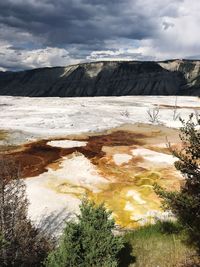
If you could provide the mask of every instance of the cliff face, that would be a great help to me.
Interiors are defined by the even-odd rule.
[[[116,62],[117,61],[87,63],[64,67],[44,68],[18,72],[0,72],[0,95],[27,96],[58,96],[62,97],[67,96],[109,96],[132,95],[200,95],[200,61],[175,60],[160,62],[128,62],[124,61]]]

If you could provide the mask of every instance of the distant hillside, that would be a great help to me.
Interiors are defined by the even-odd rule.
[[[94,96],[112,96],[135,95],[200,95],[200,61],[196,60],[171,60],[160,62],[114,61],[86,63],[63,67],[43,68],[17,72],[0,72],[0,95],[48,97],[56,96],[63,97]]]

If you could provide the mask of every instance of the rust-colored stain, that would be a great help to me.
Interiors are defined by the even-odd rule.
[[[34,176],[36,176],[46,171],[45,167],[49,164],[55,161],[61,157],[61,149],[57,148],[54,148],[46,145],[46,141],[39,141],[24,146],[22,150],[18,152],[10,152],[2,154],[2,156],[6,159],[12,160],[16,162],[16,164],[20,166],[19,167],[21,172],[20,174],[22,178]]]
[[[190,106],[185,106],[173,105],[161,104],[159,105],[157,104],[153,105],[163,109],[173,109],[171,110],[178,109],[185,109],[196,110],[200,110],[200,107]]]
[[[133,133],[122,131],[118,131],[110,134],[105,135],[93,136],[89,136],[87,141],[87,145],[84,147],[62,148],[49,146],[47,144],[49,140],[42,140],[25,145],[21,151],[14,152],[2,153],[4,158],[13,159],[20,167],[22,179],[23,178],[36,176],[48,170],[46,168],[49,164],[53,164],[54,168],[57,168],[55,162],[56,161],[64,156],[77,152],[84,154],[87,158],[91,160],[93,164],[98,165],[98,160],[106,154],[102,150],[102,146],[116,146],[125,145],[125,146],[137,144],[144,144],[141,140],[145,138],[144,134]],[[75,140],[82,141],[86,139],[77,139]]]
[[[90,159],[93,164],[98,165],[99,161],[106,153],[101,149],[105,146],[111,147],[120,146],[125,146],[140,145],[144,144],[144,140],[147,136],[144,134],[134,133],[123,131],[117,131],[110,134],[104,135],[94,136],[90,136],[87,141],[88,142],[86,146],[85,147],[81,147],[77,150],[85,155],[88,159]]]
[[[0,130],[0,140],[2,140],[6,139],[6,138],[8,135],[7,131],[3,130]]]

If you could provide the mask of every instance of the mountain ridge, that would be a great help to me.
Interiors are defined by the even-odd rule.
[[[89,62],[60,67],[47,67],[21,71],[17,72],[8,71],[4,72],[0,72],[0,95],[26,96],[43,97],[70,97],[93,96],[112,96],[135,95],[193,95],[200,96],[200,60],[191,60],[175,59],[177,60],[153,61],[105,61]]]

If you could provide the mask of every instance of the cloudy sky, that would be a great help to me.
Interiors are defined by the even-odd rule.
[[[200,0],[0,0],[0,70],[17,70],[35,68],[39,67],[65,65],[88,61],[105,60],[160,60],[172,58],[200,58],[200,36],[199,32],[200,22]]]

